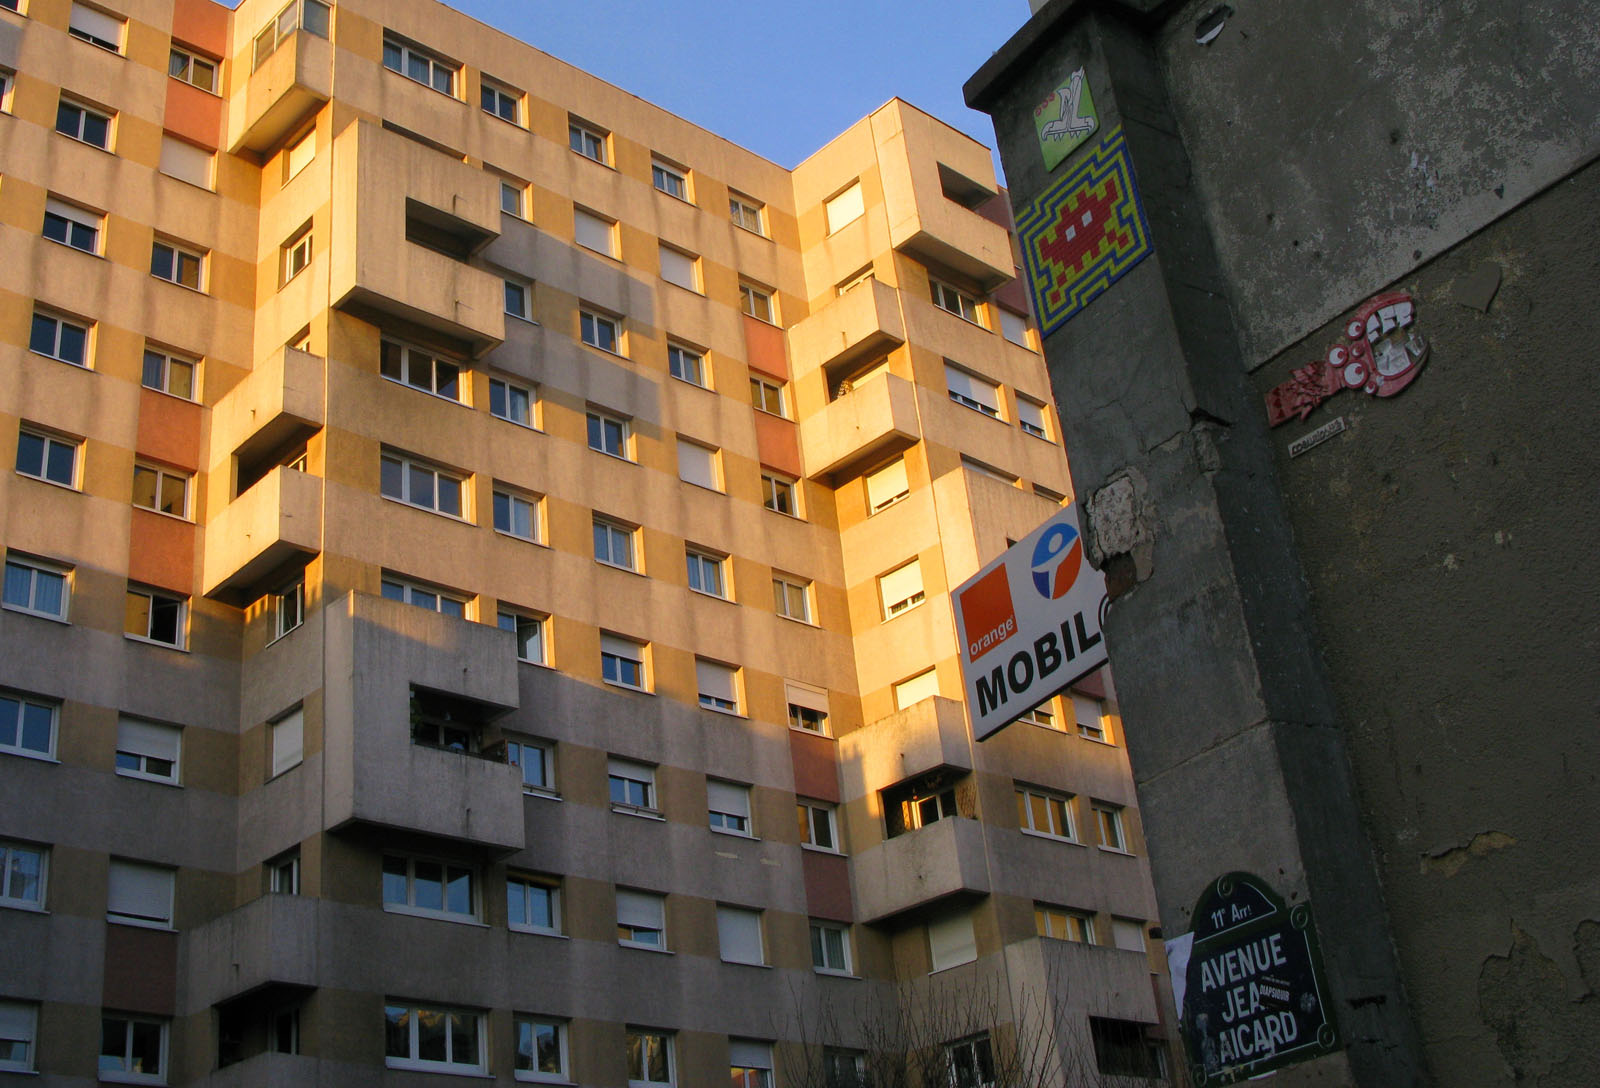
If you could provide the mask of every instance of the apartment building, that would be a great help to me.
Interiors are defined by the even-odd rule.
[[[1169,994],[1113,686],[1094,676],[980,746],[970,739],[948,591],[1069,499],[1067,460],[987,149],[901,101],[889,101],[791,172],[431,0],[247,0],[233,11],[202,0],[0,0],[0,435],[16,456],[0,483],[5,572],[0,651],[0,1080],[47,1084],[422,1085],[440,1075],[640,1088],[732,1081],[750,1088],[864,1083],[888,1018],[912,998],[978,1019],[924,1051],[959,1085],[1001,1084],[1006,1049],[1036,1034],[1090,1075],[1157,1072]]]

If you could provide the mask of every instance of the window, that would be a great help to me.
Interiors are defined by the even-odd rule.
[[[11,1072],[34,1072],[34,1051],[37,1028],[37,1006],[32,1002],[0,1001],[0,1071]]]
[[[329,37],[330,5],[320,0],[292,0],[254,38],[253,69],[258,69],[273,52],[297,30],[302,30],[323,38]]]
[[[385,452],[381,455],[380,475],[381,495],[412,506],[458,518],[463,518],[464,480],[449,472],[401,454]]]
[[[100,237],[104,222],[103,216],[49,196],[46,202],[41,235],[50,240],[92,254],[100,253]]]
[[[1089,1022],[1097,1071],[1109,1078],[1135,1078],[1166,1081],[1167,1077],[1166,1053],[1160,1042],[1146,1038],[1144,1025],[1137,1022],[1091,1016]]]
[[[508,925],[514,930],[558,935],[561,931],[559,884],[546,878],[512,876],[507,879]]]
[[[824,736],[828,735],[828,716],[829,708],[827,692],[821,689],[786,681],[785,689],[790,727]]]
[[[951,1088],[987,1088],[995,1083],[995,1070],[990,1040],[987,1032],[947,1045],[946,1056],[949,1067]]]
[[[133,474],[132,502],[137,507],[181,518],[188,518],[189,475],[165,468],[135,463]]]
[[[173,726],[122,716],[118,722],[115,768],[118,775],[171,784],[178,783],[181,740],[181,730]]]
[[[196,378],[199,364],[197,360],[147,346],[143,356],[142,383],[145,387],[187,400],[197,400],[197,387]]]
[[[1147,952],[1143,923],[1137,920],[1121,918],[1112,918],[1113,945],[1120,950],[1143,953]]]
[[[1123,826],[1121,806],[1096,801],[1091,806],[1095,816],[1100,844],[1103,848],[1119,852],[1127,852]]]
[[[867,1074],[865,1056],[862,1052],[835,1048],[825,1048],[823,1052],[823,1088],[868,1088],[870,1083]]]
[[[973,962],[977,957],[974,931],[970,914],[964,912],[951,917],[930,921],[927,925],[931,967],[934,972],[965,963]]]
[[[629,1082],[630,1088],[660,1088],[675,1084],[675,1071],[672,1053],[672,1037],[669,1033],[629,1028],[626,1037]]]
[[[187,248],[179,244],[158,239],[153,242],[150,269],[152,276],[195,290],[204,290],[203,281],[205,255],[201,252]]]
[[[444,94],[454,96],[456,92],[455,81],[460,68],[458,64],[446,60],[386,31],[383,42],[383,63],[385,67]]]
[[[1020,486],[1018,477],[1004,470],[980,461],[965,454],[961,454],[962,467],[979,475],[992,479],[1010,487]]]
[[[739,713],[737,679],[738,671],[735,667],[697,657],[696,666],[698,701],[702,708],[727,713]]]
[[[103,1014],[100,1050],[97,1067],[101,1079],[134,1083],[167,1084],[168,1021],[113,1014]]]
[[[307,131],[296,141],[288,146],[284,153],[285,173],[285,182],[295,177],[307,167],[314,159],[316,151],[316,131],[314,127]]]
[[[576,244],[611,257],[616,257],[616,226],[615,222],[580,208],[574,208],[574,236]]]
[[[772,1049],[769,1043],[730,1039],[730,1088],[773,1088],[772,1059]]]
[[[824,203],[828,235],[834,233],[861,216],[864,212],[864,203],[861,185],[858,179],[845,189]]]
[[[104,150],[109,150],[112,116],[93,107],[76,102],[63,95],[59,100],[55,127],[57,132],[76,140]]]
[[[113,858],[110,862],[107,907],[107,921],[153,928],[170,928],[173,910],[174,870]]]
[[[580,310],[580,330],[581,340],[585,344],[613,354],[622,354],[620,319],[596,311]]]
[[[730,219],[735,225],[759,235],[765,236],[764,205],[752,198],[744,196],[730,190],[729,195]]]
[[[13,553],[7,556],[4,566],[3,604],[5,608],[51,619],[66,620],[69,595],[69,570],[36,560],[24,558]]]
[[[531,306],[531,285],[525,282],[508,278],[504,280],[504,304],[506,314],[524,320],[532,321]]]
[[[1059,729],[1055,707],[1053,698],[1019,716],[1016,721],[1020,723],[1028,723],[1055,730]]]
[[[675,198],[686,201],[690,200],[687,171],[656,157],[652,162],[652,180],[655,189]]]
[[[639,690],[646,690],[645,677],[645,644],[616,636],[601,634],[601,654],[602,676],[606,682]]]
[[[9,754],[50,758],[54,756],[58,706],[54,703],[12,692],[0,690],[0,752]]]
[[[750,794],[749,786],[709,779],[707,784],[709,825],[712,830],[748,837],[752,835]]]
[[[520,181],[506,178],[500,180],[500,205],[503,212],[522,219],[527,219],[526,184]]]
[[[496,531],[537,543],[540,537],[539,500],[497,487],[493,492],[493,523]]]
[[[871,264],[839,283],[835,287],[836,296],[843,296],[855,287],[875,279],[875,270]]]
[[[509,742],[507,747],[508,761],[513,765],[520,767],[524,792],[556,795],[554,764],[554,745],[545,742],[523,741],[519,742]]]
[[[973,296],[950,285],[936,280],[930,280],[932,299],[935,305],[944,310],[975,324],[982,324],[980,305]]]
[[[904,709],[924,699],[939,694],[939,687],[935,668],[923,672],[899,682],[894,685],[895,704],[897,709]]]
[[[307,225],[285,242],[281,248],[281,283],[286,284],[307,267],[311,261],[313,250],[313,241],[311,227]]]
[[[271,748],[271,774],[275,777],[300,764],[303,760],[304,744],[304,717],[302,709],[297,708],[288,714],[269,724]]]
[[[752,376],[750,382],[752,404],[755,409],[787,419],[783,385],[760,377]]]
[[[680,438],[676,441],[680,479],[704,488],[721,491],[717,450]]]
[[[610,566],[637,572],[634,541],[635,532],[633,528],[596,516],[593,521],[593,547],[595,560]]]
[[[959,814],[954,788],[947,776],[936,772],[913,779],[882,791],[881,797],[885,820],[887,837],[892,838]]]
[[[668,282],[697,293],[701,292],[698,257],[663,244],[659,247],[660,271],[662,278]]]
[[[519,126],[523,125],[522,111],[523,93],[486,77],[481,80],[480,104],[483,111]]]
[[[608,780],[609,798],[612,805],[631,810],[657,811],[655,795],[655,770],[650,766],[612,757],[608,762]]]
[[[566,1024],[562,1021],[539,1017],[517,1016],[514,1021],[516,1040],[514,1063],[514,1077],[519,1080],[567,1082],[569,1078],[567,1068]]]
[[[1094,917],[1091,913],[1035,902],[1034,914],[1038,936],[1094,945]]]
[[[69,440],[24,428],[19,431],[18,446],[15,469],[20,474],[71,488],[76,486],[76,471],[78,444]]]
[[[1076,833],[1072,818],[1071,797],[1031,787],[1017,786],[1015,792],[1018,812],[1019,826],[1026,832],[1076,842]]]
[[[41,847],[0,840],[0,906],[25,909],[40,910],[44,905],[48,851]],[[0,1038],[0,1068],[4,1068],[4,1040]]]
[[[797,498],[795,481],[772,474],[762,473],[763,503],[766,509],[793,517],[799,517],[800,513]]]
[[[1104,726],[1104,708],[1101,700],[1074,693],[1071,698],[1077,730],[1081,737],[1104,743],[1110,742]]]
[[[11,95],[15,82],[15,73],[8,68],[0,68],[0,113],[9,113],[12,109]],[[9,4],[14,4],[16,0],[0,0],[0,8],[4,8]]]
[[[834,923],[811,921],[810,926],[810,938],[813,967],[816,972],[847,975],[851,973],[850,945],[848,927]]]
[[[948,392],[952,401],[994,418],[1000,418],[998,387],[984,379],[952,365],[947,362],[945,368]]]
[[[169,135],[163,134],[158,167],[162,173],[205,189],[211,189],[213,185],[213,156],[210,152]]]
[[[391,381],[456,402],[464,402],[464,389],[460,377],[461,367],[459,363],[414,346],[384,339],[380,351],[380,374]]]
[[[421,858],[385,855],[382,864],[382,898],[385,911],[459,920],[474,920],[477,916],[476,878],[473,869],[468,866]]]
[[[609,165],[608,144],[608,134],[583,122],[569,117],[569,145],[573,151],[603,165]]]
[[[530,428],[536,426],[533,411],[536,400],[532,390],[498,379],[489,379],[489,409],[492,416]]]
[[[30,351],[78,366],[87,366],[89,335],[89,324],[76,319],[38,309],[33,312],[30,333]]]
[[[386,574],[381,583],[381,594],[384,598],[412,605],[457,618],[466,618],[467,600],[451,592]]]
[[[775,574],[772,579],[775,612],[780,616],[811,624],[809,583],[800,581],[787,576]]]
[[[542,665],[545,661],[543,637],[543,622],[540,618],[519,613],[502,610],[497,614],[497,626],[502,630],[510,631],[514,635],[517,660]]]
[[[192,85],[209,93],[216,94],[218,89],[218,72],[220,61],[200,55],[176,46],[171,46],[169,57],[169,76]]]
[[[885,509],[909,496],[909,483],[904,459],[900,458],[865,476],[865,485],[869,515]]]
[[[919,558],[913,560],[878,578],[884,619],[890,619],[922,603],[925,599]]]
[[[756,965],[765,964],[761,928],[761,916],[759,911],[728,907],[718,905],[717,910],[717,924],[721,959],[725,962]]]
[[[451,1073],[485,1073],[486,1067],[481,1013],[466,1010],[385,1003],[385,1052],[387,1067]]]
[[[703,352],[669,341],[667,349],[670,375],[675,378],[703,388],[709,388]]]
[[[268,881],[268,889],[271,893],[287,895],[301,895],[300,876],[300,856],[297,848],[264,863]]]
[[[280,638],[297,628],[304,622],[305,612],[305,585],[302,577],[271,595],[272,627],[274,639]]]
[[[125,28],[124,20],[75,1],[71,6],[68,31],[71,36],[111,52],[120,54]]]
[[[796,804],[801,845],[831,852],[839,852],[840,848],[836,827],[836,811],[834,805],[813,801],[801,801]]]
[[[1024,432],[1035,437],[1048,440],[1045,415],[1043,405],[1019,395],[1016,400],[1017,408],[1018,424]]]
[[[741,308],[745,314],[768,323],[776,323],[773,295],[770,290],[747,283],[740,283]]]
[[[587,415],[587,440],[590,449],[627,460],[632,460],[630,445],[631,429],[627,420],[590,409]]]
[[[1026,318],[1002,307],[997,307],[998,311],[1001,331],[1005,339],[1019,346],[1032,350],[1032,346],[1029,340],[1027,322]]]
[[[619,943],[627,946],[666,950],[664,924],[664,897],[656,894],[617,889],[617,930]]]
[[[185,600],[153,590],[130,587],[126,592],[125,611],[125,635],[136,640],[147,641],[180,649],[184,648],[187,604]]]
[[[686,548],[687,578],[689,588],[697,592],[728,600],[724,574],[726,558],[690,547]]]
[[[409,722],[412,743],[417,746],[458,753],[475,753],[480,752],[485,715],[482,705],[472,701],[412,686],[409,695]]]

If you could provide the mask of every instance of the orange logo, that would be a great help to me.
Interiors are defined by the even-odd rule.
[[[1003,563],[959,595],[969,662],[976,660],[1018,631],[1006,567]]]

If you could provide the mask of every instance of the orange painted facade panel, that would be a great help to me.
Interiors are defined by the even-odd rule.
[[[228,36],[229,9],[211,0],[174,0],[172,37],[178,42],[220,58],[226,56]]]
[[[744,314],[743,318],[748,366],[784,381],[789,381],[790,373],[787,358],[785,337],[783,331],[777,327]]]
[[[806,891],[808,914],[812,917],[847,923],[853,920],[853,905],[848,864],[845,858],[809,850],[802,850],[802,866]]]
[[[797,478],[803,475],[798,439],[798,429],[793,422],[758,411],[754,413],[755,419],[758,454],[761,464]]]
[[[134,508],[130,530],[129,580],[187,595],[194,591],[196,554],[196,525],[174,517]]]
[[[837,769],[836,743],[830,739],[811,735],[799,730],[790,730],[791,753],[796,791],[798,795],[836,803],[840,800]]]
[[[178,934],[171,932],[113,924],[105,926],[104,966],[102,1006],[109,1009],[154,1016],[173,1016],[175,1011]]]
[[[200,469],[201,406],[145,388],[141,390],[139,424],[136,451],[138,456],[192,472]]]
[[[175,136],[214,152],[218,149],[220,142],[223,99],[176,79],[169,78],[167,82],[167,99],[164,117],[164,128]]]

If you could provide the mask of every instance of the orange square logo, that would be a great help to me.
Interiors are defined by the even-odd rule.
[[[1003,563],[959,595],[966,645],[970,662],[976,660],[1017,632],[1017,625],[1006,567]]]

